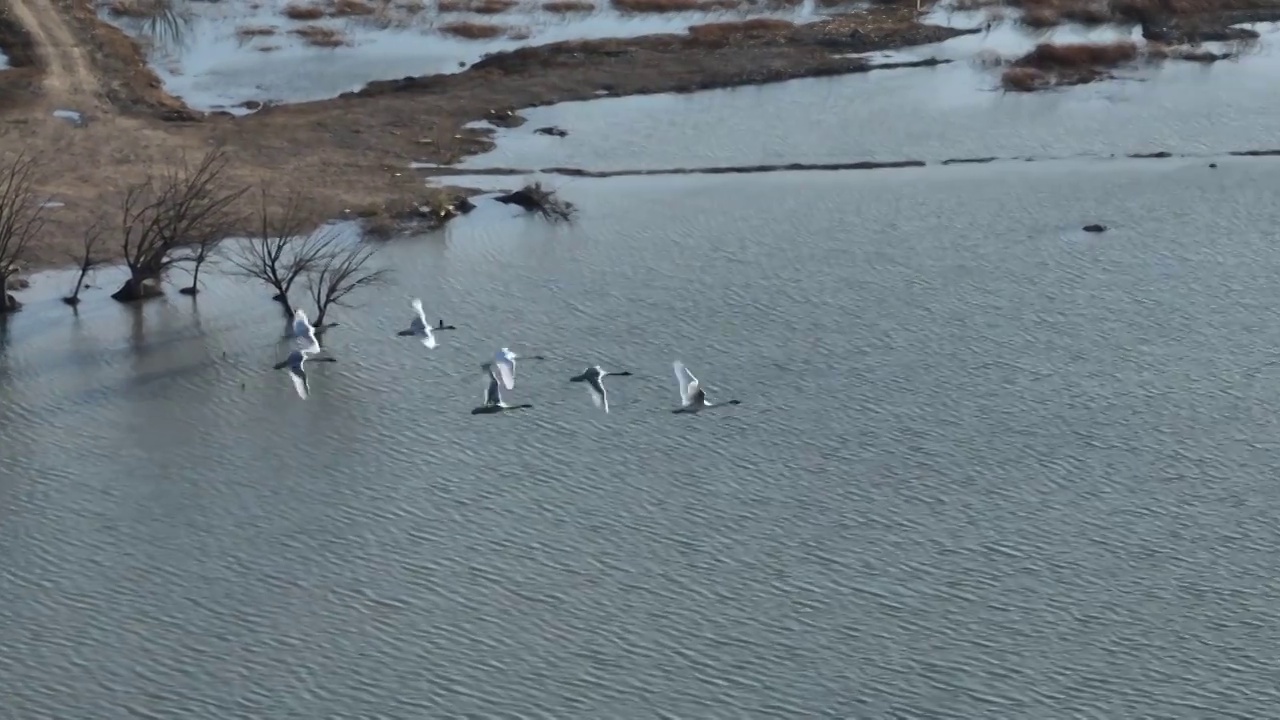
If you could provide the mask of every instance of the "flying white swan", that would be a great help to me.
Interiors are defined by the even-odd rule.
[[[696,413],[704,409],[712,407],[713,403],[707,400],[704,392],[701,388],[698,380],[681,361],[675,360],[673,365],[683,406],[671,412],[678,413]],[[731,400],[722,404],[726,405],[735,405],[740,404],[738,400]]]
[[[545,360],[545,356],[537,355],[519,355],[504,347],[496,352],[493,360],[481,363],[480,367],[487,374],[497,374],[504,386],[508,389],[513,389],[515,380],[515,366],[517,358],[528,360]]]
[[[294,312],[293,333],[297,341],[299,348],[313,354],[320,351],[320,347],[314,328],[310,323],[304,310],[298,309]]]
[[[277,370],[287,368],[289,369],[290,377],[299,396],[304,400],[308,398],[309,392],[309,383],[305,368],[308,357],[319,351],[318,345],[313,352],[310,348],[293,349],[285,361],[278,363],[273,368]],[[314,358],[314,362],[336,362],[336,360],[330,357]]]
[[[608,396],[602,380],[608,376],[631,376],[630,371],[612,372],[604,371],[598,364],[587,368],[580,375],[570,378],[570,382],[588,382],[591,392],[591,397],[596,407],[601,408],[607,413],[609,413]]]
[[[436,348],[437,342],[432,330],[455,330],[454,325],[445,326],[442,319],[437,326],[433,327],[428,324],[421,300],[414,298],[411,302],[414,315],[409,328],[398,332],[398,336],[417,336],[422,338],[422,343],[428,348]]]
[[[531,404],[510,405],[502,400],[499,380],[497,374],[491,371],[489,375],[489,382],[485,392],[483,405],[472,410],[470,414],[489,414],[502,412],[507,410],[533,408]]]

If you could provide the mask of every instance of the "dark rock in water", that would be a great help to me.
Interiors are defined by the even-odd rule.
[[[197,295],[199,291],[197,287],[193,286],[185,287],[180,289],[178,293],[189,296],[193,296]]]
[[[453,202],[453,206],[456,211],[463,214],[469,213],[477,207],[469,198],[460,195],[455,198]]]
[[[112,294],[112,299],[122,303],[129,303],[164,295],[159,281],[150,279],[142,280],[135,280],[131,278],[125,282],[119,290]]]
[[[28,279],[17,276],[10,276],[5,282],[4,290],[9,291],[19,291],[28,289],[31,285]]]
[[[555,126],[548,126],[535,129],[533,133],[543,135],[559,137],[565,137],[568,135],[567,131]]]
[[[248,100],[239,104],[238,107],[250,110],[257,110],[262,108],[263,104],[261,101],[253,100]]]
[[[1208,167],[1212,169],[1216,168],[1218,167],[1217,163],[1210,163]]]
[[[1086,232],[1097,233],[1105,232],[1109,229],[1106,225],[1098,224],[1091,224],[1083,227],[1082,230]]]
[[[2,302],[0,302],[0,313],[8,313],[15,312],[21,309],[22,305],[13,295],[5,293],[2,298]]]
[[[552,220],[569,220],[575,210],[572,203],[558,199],[554,192],[543,188],[540,183],[535,183],[508,194],[496,197],[497,201],[506,204],[515,205],[529,212],[537,212],[547,219]]]
[[[528,211],[541,211],[541,205],[538,200],[533,197],[532,194],[523,189],[495,198],[500,203],[516,205]]]
[[[1159,152],[1143,153],[1130,153],[1128,157],[1136,159],[1163,159],[1172,157],[1172,153],[1165,151],[1157,151]]]

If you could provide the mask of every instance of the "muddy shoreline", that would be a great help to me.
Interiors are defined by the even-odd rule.
[[[371,82],[360,90],[327,100],[267,107],[246,116],[196,112],[165,91],[137,43],[98,16],[89,0],[0,0],[0,43],[18,68],[0,72],[0,92],[9,99],[0,108],[0,147],[38,152],[45,158],[40,188],[64,205],[49,213],[48,234],[25,262],[31,268],[65,265],[84,227],[115,208],[122,190],[157,168],[219,145],[231,154],[230,179],[280,192],[302,191],[314,201],[309,219],[315,226],[334,219],[359,218],[382,224],[413,215],[404,209],[449,201],[459,191],[424,187],[423,175],[408,168],[412,161],[449,165],[493,147],[491,132],[462,126],[485,118],[506,117],[517,123],[519,109],[601,97],[694,91],[872,71],[882,66],[851,55],[928,44],[979,31],[923,24],[914,3],[884,4],[804,25],[713,23],[691,32],[616,39],[562,42],[495,53],[459,72]],[[65,108],[83,113],[88,123],[76,128],[50,117],[52,110]],[[57,40],[73,36],[82,51]],[[26,28],[14,18],[26,17],[36,27]],[[928,59],[907,65],[941,64],[941,60]]]

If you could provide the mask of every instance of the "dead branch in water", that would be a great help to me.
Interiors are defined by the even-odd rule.
[[[194,254],[179,255],[177,251],[192,244],[214,243],[231,232],[237,220],[235,205],[249,188],[229,186],[224,177],[228,157],[222,150],[214,149],[206,153],[194,168],[181,161],[157,177],[153,176],[127,189],[121,202],[121,249],[131,277],[112,297],[120,302],[129,302],[160,294],[159,285],[167,271],[180,262],[194,262]]]
[[[328,312],[333,305],[350,307],[347,299],[350,294],[358,289],[383,284],[390,273],[385,269],[370,269],[366,267],[373,258],[377,246],[357,242],[344,249],[328,254],[317,263],[307,279],[311,297],[318,309],[314,325],[319,330],[323,325]]]
[[[293,192],[284,199],[279,209],[273,209],[270,196],[265,188],[259,191],[260,201],[255,235],[240,243],[228,258],[233,274],[258,280],[270,286],[277,294],[272,298],[283,305],[287,315],[292,316],[294,311],[289,294],[299,280],[325,262],[334,254],[337,235],[327,228],[308,233],[306,218],[310,216],[301,195]]]
[[[530,212],[537,212],[549,221],[570,220],[576,209],[572,203],[559,199],[554,190],[549,190],[543,187],[540,182],[535,182],[514,192],[494,198],[499,202],[518,206]]]
[[[62,298],[63,302],[74,308],[79,302],[79,294],[85,286],[86,279],[98,267],[106,262],[106,257],[102,250],[103,241],[105,237],[103,218],[97,218],[84,231],[81,237],[81,245],[73,257],[77,265],[77,277],[72,293]]]
[[[11,312],[20,308],[20,304],[7,293],[10,278],[16,275],[34,239],[43,231],[45,203],[36,197],[34,189],[37,165],[37,158],[24,152],[19,152],[6,167],[0,170],[3,174],[0,178],[0,313]]]

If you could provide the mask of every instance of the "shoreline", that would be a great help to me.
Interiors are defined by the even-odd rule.
[[[518,110],[564,102],[620,97],[766,84],[800,78],[854,74],[882,68],[939,65],[949,59],[880,64],[850,55],[932,44],[981,30],[925,24],[914,3],[880,5],[806,24],[733,22],[707,24],[699,32],[560,42],[495,53],[459,72],[371,82],[359,90],[325,100],[263,107],[250,115],[194,111],[164,89],[137,42],[98,15],[89,0],[1,0],[0,42],[15,68],[0,71],[0,88],[14,100],[0,114],[0,136],[42,157],[40,190],[64,205],[48,212],[46,234],[22,264],[28,271],[66,266],[84,228],[100,217],[112,222],[122,190],[186,156],[189,161],[216,145],[229,154],[228,181],[245,186],[267,187],[280,196],[302,191],[314,202],[306,218],[311,228],[336,220],[361,220],[386,227],[410,221],[418,205],[438,208],[475,189],[427,186],[427,178],[484,174],[446,167],[424,172],[409,168],[413,161],[447,166],[494,147],[493,130],[462,127],[479,119],[514,127],[524,121]],[[57,109],[78,111],[85,120],[78,126],[52,116]],[[121,252],[110,242],[105,255],[117,261]]]
[[[125,188],[184,158],[190,160],[217,145],[232,158],[226,176],[232,183],[306,195],[315,202],[307,217],[311,228],[336,219],[375,219],[384,226],[409,220],[417,206],[440,208],[471,189],[429,187],[409,163],[426,162],[447,165],[494,147],[490,131],[462,126],[500,113],[512,117],[517,109],[595,98],[602,87],[613,97],[761,84],[798,78],[865,72],[875,68],[868,59],[841,56],[937,42],[975,31],[921,24],[914,6],[883,6],[802,25],[774,21],[763,28],[750,22],[709,24],[714,31],[557,43],[496,53],[457,73],[370,82],[360,90],[325,100],[264,107],[246,116],[195,111],[165,91],[138,44],[97,14],[89,0],[3,0],[0,44],[13,54],[15,69],[0,71],[0,90],[17,100],[0,112],[0,137],[41,156],[40,191],[63,205],[47,213],[47,237],[33,247],[23,266],[42,269],[65,264],[85,228],[104,215],[109,222]],[[77,125],[53,117],[54,110],[73,110],[84,118]],[[119,250],[108,246],[106,254],[118,260]]]

